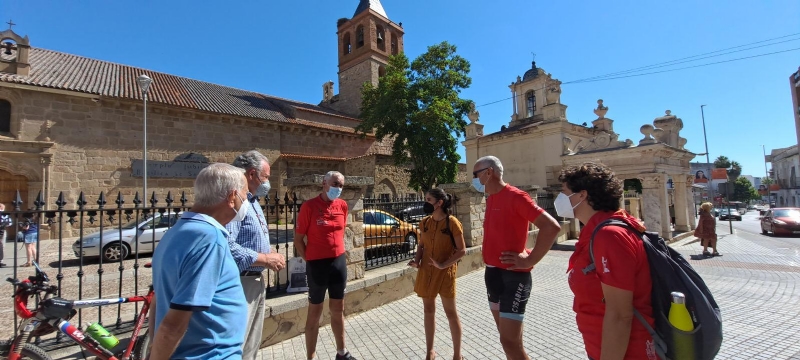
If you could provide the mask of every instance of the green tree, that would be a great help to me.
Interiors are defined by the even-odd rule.
[[[752,200],[757,200],[761,198],[757,191],[752,184],[747,178],[743,177],[738,177],[734,182],[734,186],[733,193],[731,196],[731,201],[739,201],[746,202]]]
[[[726,169],[727,173],[729,179],[734,180],[738,178],[741,174],[742,169],[741,164],[736,161],[732,161],[725,156],[719,156],[714,162],[715,168],[722,168]]]
[[[469,112],[472,101],[458,97],[460,92],[470,86],[472,80],[469,76],[470,64],[466,59],[456,54],[456,47],[446,42],[428,47],[428,51],[411,62],[403,53],[390,57],[385,74],[376,87],[366,82],[362,91],[361,124],[355,129],[362,134],[373,132],[379,141],[389,136],[393,141],[393,160],[397,166],[409,166],[410,178],[409,186],[417,190],[427,191],[437,184],[455,182],[460,158],[456,151],[458,137],[464,134],[466,123],[464,118]]]

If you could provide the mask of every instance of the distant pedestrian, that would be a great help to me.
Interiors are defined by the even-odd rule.
[[[453,359],[457,360],[462,358],[461,353],[462,328],[456,307],[456,278],[458,261],[466,254],[462,226],[456,217],[449,215],[449,209],[452,204],[452,197],[441,189],[433,188],[426,193],[423,209],[424,213],[429,215],[419,222],[422,229],[420,244],[415,257],[408,265],[419,269],[416,279],[414,290],[423,301],[425,335],[426,339],[426,360],[435,359],[434,341],[436,322],[435,314],[436,306],[435,300],[437,295],[441,296],[442,305],[449,323],[454,352]]]
[[[37,250],[36,246],[38,241],[38,225],[34,215],[29,216],[31,217],[26,217],[22,224],[20,233],[24,241],[24,245],[26,250],[27,262],[21,266],[26,267],[31,266],[33,261],[38,261],[37,254]]]
[[[237,266],[231,254],[228,241],[228,233],[224,225],[233,220],[240,221],[246,216],[251,206],[246,200],[247,188],[243,170],[227,164],[214,163],[199,172],[194,184],[195,202],[190,211],[185,212],[172,228],[164,234],[153,256],[153,284],[155,292],[155,307],[153,343],[149,360],[181,359],[241,359],[248,308],[242,287]]]
[[[501,343],[507,359],[512,360],[529,359],[523,344],[523,320],[532,285],[531,270],[548,252],[560,230],[558,222],[535,203],[527,193],[503,181],[503,166],[499,159],[493,156],[486,156],[477,160],[473,168],[473,187],[480,192],[487,193],[484,227],[483,259],[486,265],[485,280],[490,310],[495,320]],[[530,223],[534,224],[539,230],[536,243],[533,249],[526,248]]]
[[[293,243],[298,255],[307,261],[306,268],[309,304],[305,329],[306,349],[309,360],[315,358],[320,319],[322,315],[326,291],[330,300],[329,306],[331,319],[331,325],[337,350],[336,360],[356,360],[346,349],[344,334],[344,292],[347,280],[347,272],[344,237],[348,210],[347,202],[339,198],[345,183],[344,175],[336,171],[330,171],[324,177],[322,184],[322,194],[303,203],[298,214]]]
[[[630,229],[618,226],[605,226],[596,232],[592,248],[597,270],[582,272],[590,263],[590,240],[597,226],[605,220],[612,219],[623,221],[638,231],[643,233],[645,226],[619,206],[622,195],[622,182],[607,166],[597,163],[587,163],[582,165],[569,167],[562,170],[558,180],[562,183],[562,193],[555,199],[555,208],[560,217],[575,218],[585,225],[582,229],[574,252],[569,261],[568,270],[568,283],[574,295],[573,309],[576,313],[577,326],[582,335],[586,351],[590,359],[657,360],[652,338],[642,324],[634,318],[634,309],[641,313],[650,326],[654,326],[651,296],[652,283],[649,264],[641,237]]]
[[[722,256],[717,250],[716,218],[711,213],[713,206],[710,202],[704,202],[701,206],[699,222],[698,226],[695,230],[694,235],[700,239],[703,247],[703,257]],[[713,254],[708,251],[708,247],[712,247]]]
[[[244,217],[241,221],[232,221],[226,225],[226,229],[229,233],[229,246],[240,273],[240,278],[248,305],[248,316],[245,331],[245,339],[242,358],[246,360],[251,360],[257,358],[261,343],[265,313],[265,305],[266,279],[262,273],[266,267],[276,272],[285,268],[285,260],[283,254],[271,252],[268,225],[262,209],[259,203],[259,198],[263,198],[268,195],[270,188],[269,178],[271,173],[268,159],[258,151],[252,150],[240,155],[234,160],[233,165],[244,170],[248,192],[245,205],[249,208]]]
[[[6,242],[7,238],[7,227],[10,227],[12,225],[12,221],[9,215],[4,213],[5,209],[5,205],[0,202],[0,239],[3,243],[0,243],[0,268],[4,267],[7,265],[1,261],[4,259],[4,246]]]

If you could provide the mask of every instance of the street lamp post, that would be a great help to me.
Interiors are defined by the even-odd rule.
[[[147,160],[147,109],[148,91],[153,79],[143,74],[136,79],[142,91],[144,108],[143,109],[143,158],[142,162],[143,178],[143,195],[142,199],[144,203],[143,207],[146,207],[147,201]]]
[[[703,127],[705,147],[706,150],[707,164],[709,164],[709,174],[711,174],[710,161],[710,156],[708,150],[707,138],[706,131],[704,116],[704,104],[700,106],[701,110],[701,115]],[[729,191],[728,187],[730,179],[726,183],[726,201],[730,201]],[[731,215],[732,214],[728,213],[730,231],[733,235],[733,231]],[[713,175],[710,180],[710,182],[713,186]],[[730,208],[729,204],[726,206],[729,212]]]

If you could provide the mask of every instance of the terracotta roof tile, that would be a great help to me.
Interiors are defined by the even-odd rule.
[[[26,76],[0,72],[0,81],[21,84],[87,93],[107,97],[141,100],[142,96],[136,80],[139,75],[146,74],[154,80],[148,95],[149,100],[158,103],[215,113],[269,120],[279,122],[292,123],[342,132],[353,133],[354,129],[350,127],[326,124],[293,118],[292,112],[285,109],[292,108],[359,120],[342,113],[311,104],[304,103],[177,76],[119,64],[38,48],[31,48],[30,57],[30,75]]]

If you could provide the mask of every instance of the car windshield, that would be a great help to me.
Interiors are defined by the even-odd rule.
[[[800,218],[800,210],[796,209],[785,209],[781,210],[775,210],[774,212],[774,216],[777,217],[785,217],[796,218]]]
[[[138,227],[138,225],[146,220],[146,218],[139,217],[141,218],[138,219],[134,218],[134,219],[127,223],[122,226],[122,229],[134,229]],[[146,217],[149,219],[150,217],[151,216]]]

